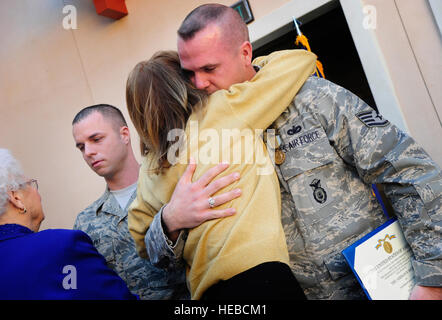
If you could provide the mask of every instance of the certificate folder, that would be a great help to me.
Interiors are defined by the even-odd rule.
[[[376,300],[407,300],[415,282],[413,270],[411,264],[411,260],[413,256],[412,252],[404,237],[396,217],[389,220],[385,223],[342,251],[350,267],[356,276],[369,299]]]

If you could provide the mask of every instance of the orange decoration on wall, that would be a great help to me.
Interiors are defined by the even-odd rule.
[[[93,0],[96,10],[97,14],[110,18],[117,20],[129,14],[126,7],[125,0]]]

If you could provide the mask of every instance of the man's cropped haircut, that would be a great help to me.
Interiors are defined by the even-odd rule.
[[[205,28],[209,23],[220,23],[224,22],[228,24],[234,32],[239,33],[243,40],[244,41],[249,41],[249,37],[247,25],[243,21],[241,17],[237,11],[227,6],[219,4],[204,4],[194,9],[186,16],[177,32],[180,38],[186,41],[192,39],[196,33]]]
[[[119,109],[114,106],[107,104],[96,104],[98,105],[93,105],[85,108],[78,112],[74,118],[72,124],[73,125],[88,117],[91,113],[97,112],[101,114],[105,118],[111,120],[116,127],[117,130],[123,126],[127,126],[127,123],[122,113]]]

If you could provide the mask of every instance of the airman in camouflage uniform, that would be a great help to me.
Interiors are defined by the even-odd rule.
[[[427,287],[442,287],[441,200],[441,170],[412,139],[386,120],[352,93],[324,79],[311,77],[306,82],[286,111],[275,121],[273,127],[281,139],[275,159],[280,165],[275,166],[279,178],[282,203],[282,222],[286,235],[292,270],[309,299],[347,299],[364,298],[363,293],[341,254],[342,250],[387,220],[376,198],[372,195],[371,184],[382,184],[394,210],[404,234],[414,253],[413,266],[417,285]],[[226,12],[231,9],[218,4],[206,4],[194,9],[184,20],[178,32],[178,51],[186,69],[193,73],[193,81],[195,86],[210,93],[218,89],[227,89],[235,82],[253,76],[249,64],[241,64],[246,60],[236,54],[245,48],[242,44],[217,47],[217,43],[231,40],[227,36],[246,26],[231,22],[230,15],[216,15],[221,11]],[[182,247],[179,243],[167,249],[168,243],[160,232],[157,236],[146,234],[146,242],[150,239],[157,240],[148,249],[151,260],[167,268],[175,268]],[[219,36],[212,32],[207,32],[215,23],[222,31]],[[202,68],[209,62],[217,68]],[[188,55],[192,50],[199,54]],[[180,240],[185,241],[184,231]]]
[[[413,263],[417,285],[441,287],[442,283],[442,244],[440,234],[442,226],[441,220],[442,184],[440,169],[415,141],[381,116],[351,92],[324,79],[311,77],[296,96],[293,102],[273,125],[281,139],[280,148],[287,158],[276,169],[280,182],[282,199],[282,219],[290,255],[292,270],[309,298],[322,299],[343,299],[364,297],[356,280],[346,263],[341,251],[361,237],[382,224],[387,219],[371,190],[371,183],[383,184],[406,238],[412,249],[415,257]]]
[[[142,299],[190,299],[185,280],[185,268],[165,271],[155,267],[148,261],[138,256],[134,241],[128,230],[128,208],[130,204],[136,197],[136,184],[140,167],[134,156],[130,141],[130,133],[123,115],[119,109],[111,105],[101,104],[84,108],[75,117],[73,121],[73,135],[77,148],[81,151],[83,158],[93,171],[106,180],[106,191],[102,196],[77,216],[74,228],[85,232],[92,240],[99,253],[103,255],[109,267],[115,271],[126,283],[131,292],[138,295]],[[125,190],[129,193],[121,197],[116,192]]]
[[[371,190],[371,184],[376,183],[383,185],[407,240],[415,254],[412,262],[417,286],[442,287],[442,261],[441,222],[442,182],[440,169],[414,140],[385,119],[352,93],[324,79],[310,77],[287,109],[274,123],[273,127],[280,138],[279,149],[285,154],[285,162],[275,166],[280,182],[282,206],[282,222],[286,236],[292,270],[309,299],[364,299],[365,295],[341,253],[345,248],[385,222],[387,218]],[[160,234],[156,231],[146,235],[146,242],[151,243],[149,254],[151,261],[172,270],[179,264],[181,246],[178,242],[172,249]],[[278,147],[270,138],[267,144],[268,148]],[[180,241],[185,241],[184,231]]]
[[[91,205],[79,214],[75,222],[74,229],[81,230],[88,234],[97,249],[105,258],[109,267],[115,271],[126,283],[130,291],[135,294],[139,295],[140,299],[147,300],[180,299],[190,299],[190,295],[185,283],[185,270],[183,267],[176,269],[166,271],[153,266],[149,261],[138,256],[133,238],[130,235],[127,222],[128,206],[136,197],[136,189],[130,199],[126,208],[122,209],[113,195],[106,189],[105,193]]]

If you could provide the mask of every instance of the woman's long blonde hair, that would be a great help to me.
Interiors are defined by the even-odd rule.
[[[155,173],[160,173],[170,165],[166,158],[169,147],[175,142],[167,140],[168,131],[175,129],[185,129],[188,118],[195,111],[204,105],[207,95],[204,91],[196,89],[187,78],[181,69],[178,54],[174,51],[158,51],[149,60],[138,63],[130,73],[127,80],[126,89],[126,99],[129,115],[140,137],[140,146],[142,157],[149,153],[152,158],[151,168]]]

